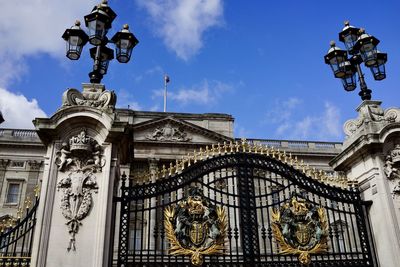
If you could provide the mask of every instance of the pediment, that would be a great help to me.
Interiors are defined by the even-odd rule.
[[[169,117],[159,118],[139,123],[133,126],[134,132],[134,142],[141,142],[164,143],[189,143],[193,144],[210,143],[217,143],[228,142],[232,140],[231,138],[186,121],[175,118],[172,116],[167,116]]]

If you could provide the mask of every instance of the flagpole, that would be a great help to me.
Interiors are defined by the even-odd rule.
[[[165,74],[164,77],[164,112],[166,112],[167,106],[167,82],[168,84],[170,80],[168,75]]]
[[[167,80],[165,75],[164,77],[164,112],[166,112],[167,98]]]

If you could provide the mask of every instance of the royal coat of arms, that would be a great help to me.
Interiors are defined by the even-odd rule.
[[[189,189],[189,196],[182,200],[175,206],[171,206],[165,209],[164,215],[165,217],[165,227],[168,240],[170,244],[169,253],[172,255],[187,255],[191,256],[191,263],[196,266],[201,266],[204,260],[204,255],[214,255],[223,254],[228,223],[225,211],[222,207],[216,207],[212,205],[205,199],[201,190],[195,186]]]
[[[328,224],[325,209],[311,204],[303,199],[293,196],[291,200],[278,209],[273,209],[272,216],[272,227],[275,239],[279,246],[280,250],[280,254],[299,254],[299,261],[304,265],[309,265],[311,261],[310,254],[315,254],[327,252],[328,248],[327,240],[328,238]]]

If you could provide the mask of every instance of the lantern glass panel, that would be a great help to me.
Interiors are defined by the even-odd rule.
[[[381,64],[379,65],[375,65],[370,68],[375,80],[382,80],[386,78],[385,65],[386,64]]]
[[[369,67],[376,64],[377,62],[377,48],[375,45],[370,42],[361,46],[360,50],[361,56],[366,66]]]
[[[79,59],[83,47],[82,44],[82,39],[78,36],[70,36],[68,40],[68,42],[66,42],[67,48],[67,57],[72,60],[76,60]]]
[[[118,61],[122,63],[127,63],[130,59],[132,51],[132,44],[130,40],[126,39],[121,39],[116,45],[116,56]]]
[[[355,72],[354,74],[348,75],[341,79],[342,81],[343,86],[346,91],[353,91],[356,87],[356,77]]]
[[[342,56],[336,55],[338,56],[335,56],[329,60],[329,63],[336,78],[342,78],[345,74],[342,68],[343,62],[345,62],[346,58]]]
[[[93,45],[99,45],[101,44],[103,39],[107,32],[107,30],[105,27],[105,22],[97,19],[88,22],[89,36],[89,42]]]
[[[352,51],[353,50],[353,46],[354,46],[358,38],[359,37],[355,34],[353,34],[349,32],[348,34],[343,37],[345,46],[348,51]]]
[[[105,61],[100,61],[100,68],[99,70],[100,74],[104,75],[105,73],[106,75],[109,63],[109,60],[103,60]]]

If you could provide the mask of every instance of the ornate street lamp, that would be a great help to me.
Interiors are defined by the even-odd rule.
[[[359,94],[362,100],[370,100],[372,91],[368,88],[364,79],[364,75],[361,70],[360,64],[364,62],[365,67],[370,68],[375,80],[382,80],[386,78],[385,65],[387,61],[387,54],[378,51],[377,46],[380,41],[373,36],[366,33],[364,29],[361,29],[351,26],[347,20],[345,26],[339,34],[339,40],[344,43],[347,51],[344,51],[337,47],[333,41],[331,43],[331,47],[328,52],[324,57],[326,64],[330,65],[333,71],[335,78],[341,78],[345,91],[352,91],[357,87],[356,78],[356,73],[358,75],[360,86],[360,90]],[[348,53],[352,58],[347,58]]]
[[[113,21],[117,15],[108,5],[107,1],[103,0],[103,2],[92,9],[91,13],[85,16],[85,25],[88,29],[88,35],[80,27],[80,22],[76,21],[75,25],[65,31],[62,37],[67,42],[66,51],[66,56],[72,60],[79,60],[83,47],[88,42],[95,47],[90,49],[90,57],[94,60],[93,69],[89,74],[91,84],[92,83],[100,83],[103,77],[107,72],[109,63],[114,57],[114,51],[106,46],[109,43],[114,43],[115,45],[117,60],[121,63],[126,63],[130,60],[133,48],[139,43],[138,39],[129,31],[129,27],[126,23],[121,31],[116,33],[110,40],[106,36],[109,30],[112,26]]]

